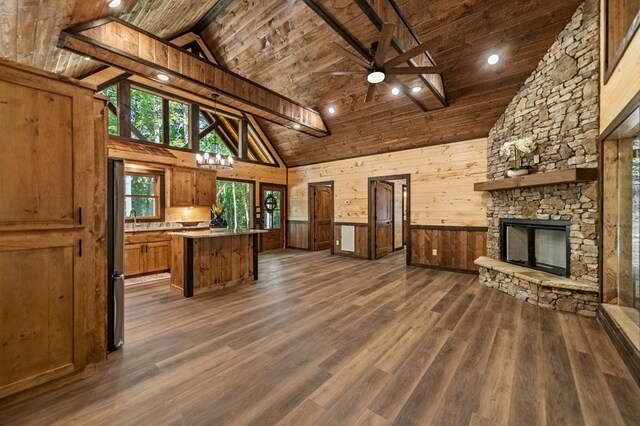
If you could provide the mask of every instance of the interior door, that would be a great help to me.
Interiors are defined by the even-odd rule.
[[[330,249],[331,245],[331,205],[333,197],[331,187],[327,186],[319,186],[317,187],[313,187],[314,195],[314,250],[323,250]]]
[[[261,200],[262,222],[262,228],[269,232],[265,234],[261,234],[261,251],[280,249],[285,248],[285,231],[284,226],[286,222],[286,212],[285,205],[286,195],[284,186],[274,185],[261,185]]]
[[[377,259],[387,255],[393,251],[393,189],[393,185],[385,182],[377,181],[374,189],[375,195],[375,258]]]

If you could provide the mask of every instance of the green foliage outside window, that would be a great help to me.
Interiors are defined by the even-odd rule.
[[[189,143],[189,106],[183,103],[170,100],[168,103],[169,105],[169,142],[170,146],[179,147],[188,147]]]
[[[263,197],[265,201],[269,198],[273,196],[273,211],[266,210],[266,206],[263,214],[264,218],[264,229],[281,229],[281,191],[263,191]]]
[[[140,133],[146,141],[157,143],[163,143],[163,101],[161,97],[147,92],[132,88],[131,91],[131,123]],[[137,138],[137,135],[132,131],[131,138]]]
[[[251,216],[253,208],[253,185],[249,183],[219,180],[217,182],[217,195],[216,200],[217,204],[223,203],[226,207],[224,217],[227,221],[229,229],[245,229],[251,227]]]
[[[108,119],[108,133],[111,135],[119,135],[118,119],[115,113],[109,108]],[[100,92],[102,94],[109,97],[109,101],[115,108],[118,104],[117,93],[117,87],[118,86],[114,85],[107,88]]]
[[[233,155],[230,150],[215,130],[213,130],[200,139],[199,144],[199,150],[203,152],[218,153],[225,156]],[[201,113],[200,115],[199,120],[199,128],[200,132],[204,131],[210,124],[204,117]]]

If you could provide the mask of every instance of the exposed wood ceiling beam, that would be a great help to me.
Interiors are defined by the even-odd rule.
[[[349,45],[366,59],[369,63],[373,63],[373,58],[368,50],[361,46],[359,42],[335,20],[319,5],[313,0],[303,0],[304,3],[312,10]],[[427,106],[409,92],[405,94],[409,99],[423,111],[427,111],[428,110]],[[368,98],[369,94],[365,97]]]
[[[154,79],[157,72],[163,72],[172,78],[163,84],[180,88],[201,96],[209,96],[213,91],[221,95],[221,102],[286,127],[292,127],[296,124],[300,125],[299,131],[318,137],[327,136],[329,132],[319,113],[234,73],[228,71],[181,48],[116,18],[109,17],[60,32],[59,47],[92,58],[130,73]]]
[[[234,0],[218,0],[216,4],[200,19],[190,31],[199,34],[213,22],[232,2]]]
[[[378,30],[382,30],[384,22],[380,16],[367,0],[354,0],[355,2],[376,27]],[[400,13],[399,9],[393,0],[383,0],[388,2],[389,5],[398,16],[398,23],[403,25],[418,45],[420,45],[420,41],[404,16]],[[419,75],[420,78],[439,101],[446,107],[448,104],[444,90],[440,91],[423,75]],[[391,40],[391,45],[400,55],[410,47],[407,46],[401,47],[395,37]],[[441,75],[433,75],[429,78],[435,78],[440,80],[440,86],[444,87]],[[418,65],[412,59],[414,55],[406,61],[410,66],[414,66]],[[427,52],[428,65],[435,66],[435,63]]]

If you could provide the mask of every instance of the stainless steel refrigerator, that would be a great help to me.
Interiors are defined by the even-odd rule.
[[[125,198],[124,191],[125,181],[123,160],[108,160],[108,189],[107,202],[108,206],[107,223],[107,236],[108,258],[107,281],[108,285],[107,294],[107,340],[109,352],[115,351],[124,344],[124,230]]]

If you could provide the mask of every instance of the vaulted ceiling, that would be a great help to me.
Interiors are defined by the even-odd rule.
[[[420,42],[428,42],[430,55],[441,69],[449,106],[445,108],[421,94],[430,111],[423,112],[408,97],[391,95],[389,86],[380,85],[374,102],[363,103],[367,85],[364,75],[329,76],[312,74],[317,71],[357,69],[328,47],[332,41],[358,54],[334,29],[302,0],[233,0],[200,34],[223,66],[321,113],[331,132],[330,136],[317,138],[262,120],[261,125],[288,166],[293,166],[456,141],[485,136],[580,4],[580,0],[551,1],[547,0],[395,0],[395,4]],[[77,78],[98,65],[55,47],[59,31],[73,25],[105,16],[110,13],[103,0],[86,0],[51,2],[16,0],[0,2],[0,40],[2,57]],[[125,0],[118,17],[161,37],[170,37],[192,28],[218,0]],[[357,3],[366,3],[379,8],[393,0],[314,0],[318,5],[364,49],[380,37],[374,20]],[[502,60],[495,66],[488,65],[486,60],[490,53],[498,53]],[[415,77],[401,77],[406,85],[421,83]],[[337,109],[335,116],[327,112],[329,105]]]

